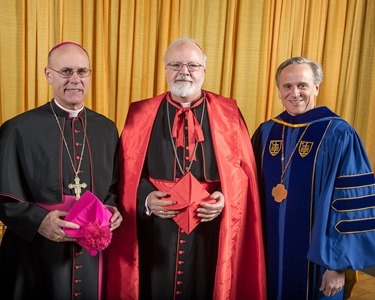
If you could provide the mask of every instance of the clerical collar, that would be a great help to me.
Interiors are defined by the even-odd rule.
[[[186,108],[191,106],[192,102],[182,102],[184,103],[180,103],[183,108]]]
[[[201,100],[204,98],[205,98],[205,92],[202,90],[201,96],[197,99],[190,102],[179,102],[173,99],[171,94],[170,91],[167,95],[167,99],[169,99],[173,105],[174,103],[176,107],[180,106],[184,108],[188,108],[195,105],[195,103],[199,101],[202,102]]]
[[[77,117],[80,112],[84,109],[84,107],[83,105],[80,109],[76,110],[71,110],[67,109],[62,106],[54,99],[54,103],[62,110],[67,112],[68,113],[70,118]]]

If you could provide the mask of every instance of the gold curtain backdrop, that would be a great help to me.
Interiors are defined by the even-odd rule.
[[[85,105],[107,116],[115,122],[121,132],[130,102],[157,95],[167,89],[164,71],[163,55],[169,43],[178,37],[187,36],[196,39],[207,52],[207,72],[204,88],[237,99],[251,134],[261,122],[281,112],[283,108],[278,96],[274,78],[277,67],[284,60],[293,56],[305,56],[322,64],[324,71],[324,79],[317,101],[318,105],[326,105],[353,125],[359,133],[369,154],[373,167],[375,160],[375,143],[372,134],[375,127],[375,0],[107,0],[0,0],[0,123],[24,111],[43,104],[53,97],[44,75],[48,52],[54,44],[67,40],[81,43],[90,55],[93,72],[91,90]]]

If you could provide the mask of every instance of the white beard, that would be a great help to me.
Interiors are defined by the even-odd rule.
[[[194,94],[202,88],[204,78],[203,77],[201,81],[196,83],[192,82],[189,83],[185,82],[175,82],[171,83],[170,87],[171,93],[179,97],[183,98],[188,97]]]

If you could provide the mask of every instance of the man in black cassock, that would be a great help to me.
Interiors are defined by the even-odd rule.
[[[117,156],[118,132],[114,123],[105,117],[85,107],[84,99],[88,92],[91,77],[90,62],[87,52],[78,44],[71,42],[64,42],[53,47],[48,56],[48,65],[45,69],[45,74],[54,91],[54,99],[39,107],[19,115],[4,123],[0,129],[0,219],[7,227],[0,249],[0,299],[101,299],[102,262],[101,253],[92,256],[71,237],[62,228],[78,229],[79,225],[63,220],[69,209],[85,191],[90,191],[105,204],[112,214],[110,228],[111,232],[120,225],[122,218],[116,207],[117,197]]]

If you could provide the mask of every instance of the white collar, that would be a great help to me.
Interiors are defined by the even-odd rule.
[[[69,117],[74,118],[72,117],[77,117],[79,113],[83,110],[84,106],[83,105],[80,109],[76,110],[73,110],[67,109],[62,106],[54,99],[55,104],[61,109],[69,113]]]
[[[191,106],[191,102],[182,102],[180,103],[183,108],[186,108]]]

